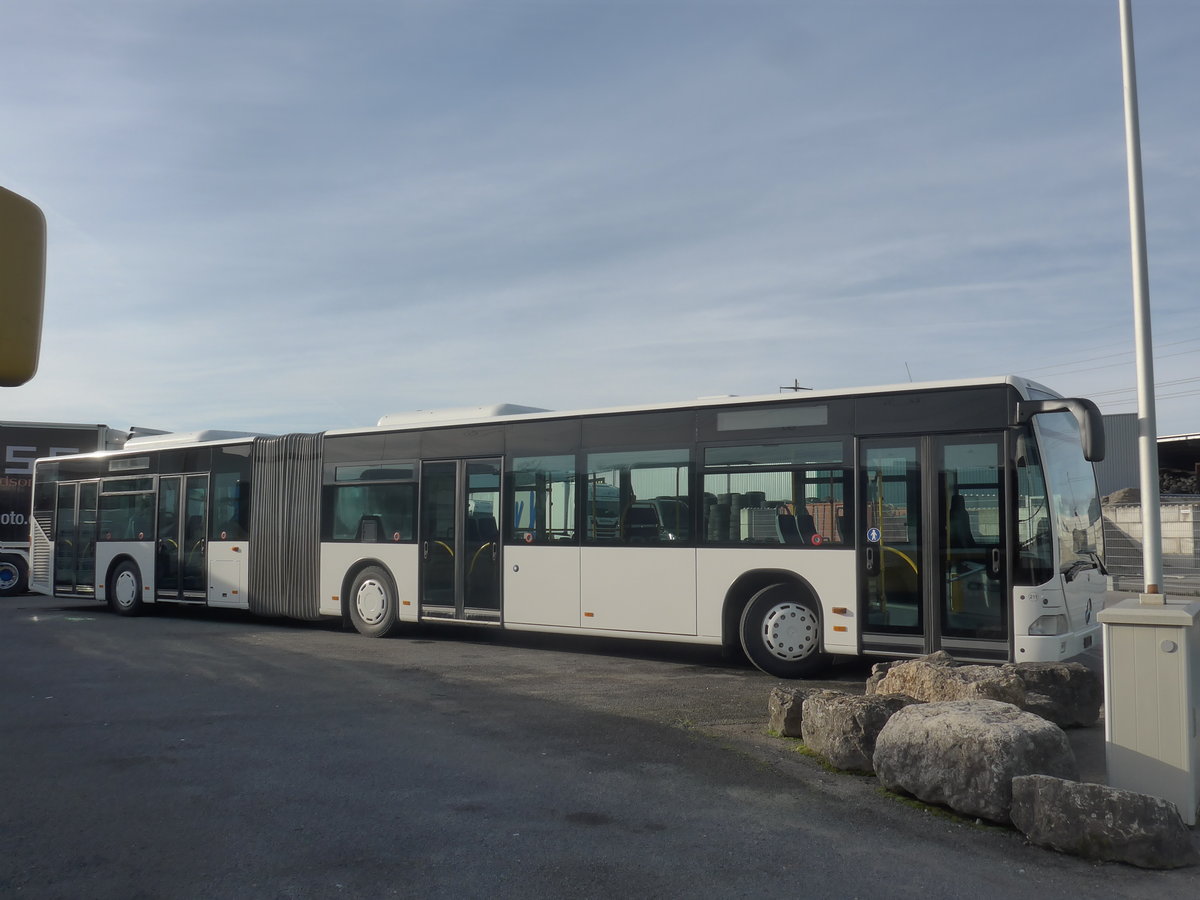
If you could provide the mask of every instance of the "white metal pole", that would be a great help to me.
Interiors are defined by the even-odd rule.
[[[1151,327],[1149,297],[1149,285],[1136,80],[1131,5],[1133,0],[1118,0],[1120,17],[1132,265],[1138,402],[1138,437],[1140,464],[1140,490],[1142,514],[1144,580],[1143,602],[1162,602],[1162,566],[1161,522]]]

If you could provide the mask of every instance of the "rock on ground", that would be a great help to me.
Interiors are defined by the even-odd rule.
[[[1122,862],[1145,868],[1176,868],[1195,864],[1200,861],[1192,836],[1173,804],[1156,797],[1095,784],[1074,782],[1043,775],[1016,776],[1012,783],[1012,822],[1035,844],[1090,859]]]
[[[1021,679],[1008,667],[980,665],[960,665],[944,650],[921,658],[891,664],[885,669],[877,665],[866,687],[867,693],[902,694],[927,702],[986,699],[1009,703],[1021,707],[1025,702],[1025,686]]]
[[[804,700],[810,695],[821,690],[816,688],[786,688],[778,687],[772,690],[768,702],[769,728],[784,737],[802,738],[802,720]]]
[[[1079,662],[1012,663],[1000,668],[1012,671],[1023,683],[1026,695],[1023,708],[1053,722],[1063,728],[1093,726],[1099,718],[1103,692],[1100,676]]]
[[[1058,726],[1010,704],[992,700],[966,700],[909,705],[895,713],[878,734],[872,766],[883,786],[910,794],[923,801],[947,806],[958,812],[1007,824],[1010,820],[1013,777],[1041,773],[1071,780],[1078,777],[1076,761],[1065,733]]]
[[[866,684],[866,693],[901,693],[928,702],[974,699],[992,699],[1010,703],[1041,716],[1061,727],[1087,727],[1095,724],[1099,717],[1102,699],[1102,687],[1099,675],[1078,662],[1004,664],[999,666],[977,665],[960,665],[944,650],[916,659],[875,664]]]
[[[819,691],[809,695],[803,702],[802,735],[805,744],[812,750],[822,755],[832,765],[840,769],[869,772],[873,771],[873,757],[878,734],[896,711],[917,701],[912,698],[899,695],[882,695],[860,696],[828,691]]]

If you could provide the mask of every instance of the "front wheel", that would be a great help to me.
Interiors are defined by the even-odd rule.
[[[141,575],[137,565],[127,560],[118,565],[114,571],[108,586],[108,601],[111,609],[116,613],[123,616],[137,616],[143,611]]]
[[[371,637],[384,637],[392,630],[398,619],[396,594],[389,575],[379,567],[369,566],[360,572],[355,579],[349,595],[349,614],[355,629],[361,634]]]
[[[24,559],[14,554],[7,554],[0,557],[0,597],[18,596],[27,592],[27,569]]]
[[[821,623],[815,604],[791,585],[778,583],[762,589],[752,597],[743,612],[740,623],[741,644],[747,656],[756,667],[773,676],[784,678],[801,678],[812,674],[827,665],[827,657],[820,649]]]

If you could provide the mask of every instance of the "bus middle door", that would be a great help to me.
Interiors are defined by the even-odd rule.
[[[208,475],[188,475],[184,476],[161,476],[159,481],[155,559],[155,599],[169,602],[205,603],[207,599],[207,513]]]
[[[498,458],[425,462],[421,469],[421,508],[419,537],[421,552],[421,612],[423,616],[452,620],[499,623],[501,618],[500,567],[501,550],[499,533],[502,465]]]

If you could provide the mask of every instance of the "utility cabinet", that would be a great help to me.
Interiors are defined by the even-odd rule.
[[[1101,611],[1098,618],[1103,625],[1106,759],[1109,786],[1164,798],[1174,803],[1186,824],[1195,826],[1200,799],[1200,741],[1197,736],[1200,698],[1200,602],[1168,603],[1150,606],[1132,598]]]

